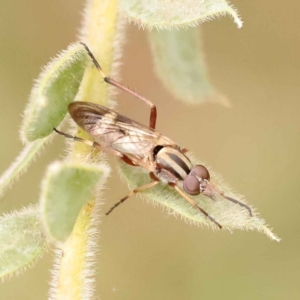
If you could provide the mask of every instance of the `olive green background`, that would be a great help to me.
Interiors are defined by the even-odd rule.
[[[101,250],[97,255],[97,290],[96,299],[168,299],[177,300],[220,299],[263,300],[300,299],[300,223],[299,219],[300,175],[299,161],[300,145],[300,83],[300,6],[297,0],[277,1],[250,1],[234,0],[234,5],[238,8],[245,25],[240,31],[227,16],[202,25],[202,34],[210,77],[216,88],[230,99],[232,107],[228,109],[214,104],[189,106],[174,100],[155,77],[145,31],[129,26],[123,59],[122,82],[154,101],[158,108],[158,130],[191,150],[218,172],[239,192],[244,194],[282,239],[279,244],[256,232],[236,231],[232,234],[225,231],[216,232],[191,226],[134,197],[120,207],[109,217],[103,217],[99,228],[101,235],[99,242]],[[18,137],[21,115],[27,100],[33,80],[39,73],[42,66],[59,51],[75,40],[83,1],[54,1],[46,0],[15,1],[1,2],[0,19],[0,104],[0,173],[4,171],[18,154],[22,147]],[[3,213],[36,202],[39,196],[40,183],[48,163],[64,155],[64,141],[58,137],[5,197],[0,209]],[[50,251],[31,269],[19,276],[0,284],[0,299],[46,299],[53,255]],[[142,104],[122,93],[119,97],[118,111],[147,124],[149,110]],[[127,193],[127,188],[114,169],[104,196],[104,211]]]

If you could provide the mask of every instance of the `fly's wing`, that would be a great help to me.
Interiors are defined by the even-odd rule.
[[[162,136],[150,128],[136,122],[106,107],[87,102],[81,102],[77,101],[70,104],[68,108],[70,114],[76,123],[93,137],[96,142],[103,146],[112,148],[124,154],[132,154],[140,157],[146,155],[153,149],[155,145],[165,145],[173,143],[170,139]]]

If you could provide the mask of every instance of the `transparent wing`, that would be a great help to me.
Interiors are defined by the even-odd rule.
[[[151,129],[151,128],[145,126],[117,113],[109,108],[92,103],[77,101],[79,102],[74,102],[69,105],[69,112],[76,123],[93,137],[96,142],[105,147],[110,147],[122,153],[140,156],[148,154],[156,145],[162,145],[173,144],[174,142]]]

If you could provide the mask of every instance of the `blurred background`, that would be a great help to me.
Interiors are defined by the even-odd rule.
[[[131,25],[127,33],[127,40],[122,61],[122,81],[153,101],[158,107],[158,130],[189,149],[206,162],[239,192],[243,194],[282,239],[279,244],[256,232],[236,231],[232,234],[224,231],[216,232],[191,226],[142,201],[137,197],[131,199],[108,218],[103,218],[99,227],[101,251],[97,254],[97,299],[190,299],[248,299],[300,299],[300,237],[299,204],[300,102],[300,57],[300,4],[294,0],[280,1],[236,0],[232,3],[238,8],[244,22],[243,28],[239,30],[228,16],[201,25],[207,66],[211,80],[218,91],[230,99],[232,107],[226,108],[213,104],[189,106],[177,101],[166,91],[153,72],[152,61],[145,32]],[[25,1],[2,1],[0,13],[0,95],[1,99],[0,120],[0,173],[5,170],[23,148],[18,135],[21,118],[33,81],[38,75],[42,66],[60,50],[76,39],[77,29],[80,23],[83,1],[75,0],[71,1],[29,0]],[[39,196],[40,183],[48,163],[61,158],[64,152],[64,140],[57,137],[29,170],[5,197],[0,209],[2,213],[36,202]],[[53,255],[50,251],[31,269],[19,276],[0,284],[0,299],[47,299],[48,285]],[[120,94],[119,111],[128,116],[147,123],[149,113],[148,109],[127,95]],[[104,211],[127,193],[128,189],[114,170],[105,193]]]

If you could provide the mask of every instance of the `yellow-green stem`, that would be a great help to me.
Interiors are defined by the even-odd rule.
[[[56,295],[55,299],[75,300],[88,299],[84,294],[86,293],[85,288],[86,290],[85,284],[86,276],[85,272],[87,268],[87,256],[88,244],[90,236],[89,230],[91,222],[91,215],[94,208],[94,201],[90,202],[81,210],[71,235],[63,246],[58,278]]]
[[[91,256],[90,249],[92,233],[93,213],[95,210],[95,199],[91,199],[91,201],[84,207],[79,215],[72,234],[67,241],[62,247],[62,255],[59,265],[57,283],[57,287],[53,299],[71,299],[73,300],[90,299],[93,293],[90,289],[94,288],[88,285],[89,277],[93,271],[89,275],[88,266],[88,256]],[[88,1],[84,16],[83,26],[80,39],[87,44],[101,65],[105,73],[110,74],[112,70],[112,65],[115,53],[114,45],[118,34],[118,0],[91,0]],[[107,105],[109,97],[109,88],[108,84],[104,83],[102,77],[92,64],[87,67],[84,75],[80,89],[80,100],[98,103],[98,104]],[[79,157],[83,157],[90,153],[92,149],[81,143],[74,143],[70,158],[75,160]],[[84,133],[77,131],[78,136],[84,137]]]

